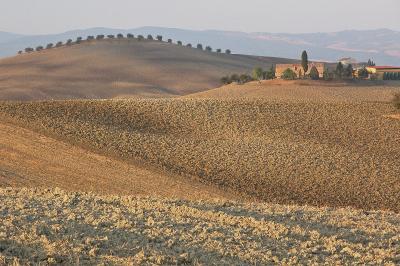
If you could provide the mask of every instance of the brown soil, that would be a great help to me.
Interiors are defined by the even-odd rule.
[[[0,105],[0,115],[10,117],[16,123],[53,135],[62,140],[83,145],[102,153],[109,153],[121,158],[144,162],[169,172],[185,176],[194,176],[207,183],[226,189],[231,189],[248,196],[271,202],[287,204],[309,204],[321,206],[350,206],[366,209],[382,209],[399,211],[400,193],[399,173],[400,137],[400,122],[382,117],[396,109],[389,103],[344,103],[278,102],[247,100],[181,99],[143,100],[82,101],[22,103],[4,103]]]
[[[148,168],[136,164],[123,162],[91,152],[73,145],[50,138],[46,136],[8,123],[0,122],[0,187],[37,187],[52,188],[57,187],[72,191],[82,191],[106,194],[153,196],[159,196],[184,199],[200,199],[217,198],[234,199],[233,195],[221,191],[216,188],[202,184],[200,182]]]

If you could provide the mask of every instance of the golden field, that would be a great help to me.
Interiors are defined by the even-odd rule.
[[[400,215],[381,211],[364,211],[349,209],[317,208],[304,206],[291,206],[267,204],[248,204],[226,201],[190,201],[155,198],[145,198],[113,196],[99,196],[89,193],[66,192],[58,189],[11,189],[0,189],[2,222],[0,226],[0,264],[73,265],[245,265],[317,265],[321,264],[338,265],[346,264],[397,265],[400,261]]]

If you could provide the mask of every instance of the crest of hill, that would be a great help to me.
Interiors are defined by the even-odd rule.
[[[220,77],[228,74],[249,72],[256,66],[268,68],[271,64],[293,62],[294,60],[278,58],[223,54],[201,50],[164,42],[132,39],[106,39],[99,41],[84,41],[80,44],[49,49],[0,60],[0,100],[33,100],[56,99],[97,98],[146,97],[161,97],[180,96],[207,90],[218,86]]]

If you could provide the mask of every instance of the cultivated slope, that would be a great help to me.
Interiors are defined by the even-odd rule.
[[[202,184],[196,180],[184,178],[153,169],[133,162],[128,163],[94,153],[78,147],[11,124],[0,121],[0,187],[39,187],[52,188],[56,187],[73,191],[97,192],[103,194],[111,194],[145,196],[160,196],[172,198],[189,199],[226,198],[233,200],[232,196],[213,187]]]
[[[14,122],[54,135],[61,139],[87,146],[100,152],[112,154],[124,158],[142,161],[183,176],[196,176],[205,182],[227,188],[271,202],[340,206],[351,206],[368,209],[386,209],[400,211],[400,156],[400,121],[384,116],[396,112],[393,106],[387,103],[376,103],[336,102],[327,104],[323,102],[286,102],[258,100],[174,99],[136,99],[131,100],[81,101],[66,101],[23,103],[4,103],[0,105],[0,116],[11,117]]]
[[[135,97],[153,97],[182,95],[214,88],[218,86],[220,78],[226,74],[249,72],[256,66],[268,67],[273,63],[294,61],[285,59],[219,54],[157,41],[143,41],[123,39],[124,40],[107,40],[86,42],[68,47],[56,48],[0,60],[0,99],[27,100],[50,99],[94,98]]]
[[[264,99],[281,101],[300,102],[390,102],[396,93],[400,93],[400,83],[396,82],[378,85],[371,83],[342,83],[318,81],[293,81],[271,80],[272,81],[250,82],[242,85],[234,83],[217,88],[184,96],[186,98],[201,98],[224,99],[238,99],[242,98],[257,99]]]
[[[352,264],[371,265],[397,265],[400,261],[400,214],[385,212],[367,212],[349,209],[318,208],[261,204],[243,204],[232,202],[207,202],[109,196],[107,197],[81,193],[67,193],[58,189],[54,190],[0,189],[0,210],[2,221],[0,225],[0,264],[48,264],[85,265],[101,264],[112,265],[297,265],[344,265]]]

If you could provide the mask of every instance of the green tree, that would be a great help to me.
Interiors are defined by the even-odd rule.
[[[87,36],[87,40],[90,41],[95,39],[95,37],[93,36]]]
[[[253,77],[255,80],[259,80],[259,81],[263,79],[263,76],[264,72],[262,68],[261,67],[257,67],[253,69]]]
[[[134,35],[130,33],[128,33],[127,36],[128,39],[133,39],[134,37]]]
[[[205,50],[209,52],[212,52],[212,48],[210,46],[206,46]]]
[[[231,82],[231,80],[229,76],[225,76],[221,78],[221,83],[227,85],[225,84],[230,84]]]
[[[343,78],[344,71],[344,67],[342,63],[343,62],[339,62],[336,67],[335,73],[338,78],[341,79]]]
[[[138,35],[138,40],[140,41],[144,40],[144,36],[142,35]]]
[[[43,46],[37,46],[36,49],[36,51],[42,51],[44,49]]]
[[[238,74],[232,74],[230,78],[231,82],[240,82],[240,78]]]
[[[180,46],[182,46],[182,41],[177,41],[177,44]]]
[[[350,79],[353,78],[353,67],[350,63],[344,70],[344,75],[345,77]]]
[[[297,78],[297,74],[291,69],[289,68],[285,70],[282,74],[281,78],[285,80],[295,80]]]
[[[367,63],[367,66],[375,66],[376,65],[375,62],[373,62],[370,58]]]
[[[227,54],[231,54],[231,50],[230,49],[226,49],[225,53]]]
[[[361,79],[369,78],[368,77],[369,74],[366,68],[364,67],[358,70],[358,77]]]
[[[82,39],[82,37],[77,37],[76,42],[77,44],[81,43]]]
[[[113,39],[115,38],[115,36],[111,34],[106,36],[108,37],[106,38]]]
[[[331,80],[331,74],[327,68],[326,68],[323,73],[323,78],[326,82],[327,81]]]
[[[203,48],[202,44],[197,44],[197,49],[199,49],[203,50]]]
[[[147,37],[148,40],[153,40],[153,37],[150,33]]]
[[[301,64],[304,71],[304,77],[305,77],[309,67],[308,55],[306,51],[303,51],[301,57]]]
[[[275,79],[276,78],[275,73],[276,73],[275,70],[274,66],[272,65],[269,70],[264,73],[264,78],[268,80],[273,79]]]
[[[190,48],[192,48],[192,44],[190,43],[189,42],[186,46]]]
[[[318,69],[314,66],[313,65],[310,71],[310,76],[312,80],[319,80],[319,73]]]
[[[120,33],[118,34],[117,35],[118,40],[119,39],[123,39],[124,37],[124,35]]]
[[[34,49],[30,47],[26,47],[28,48],[25,48],[25,52],[28,53],[30,53],[34,51]]]
[[[253,80],[251,76],[247,74],[241,74],[239,78],[241,84],[244,84]]]
[[[20,55],[24,52],[21,50],[19,50],[18,53]]]
[[[60,41],[56,43],[55,47],[57,47],[57,48],[62,46],[63,44],[64,43]]]
[[[161,42],[163,39],[164,38],[160,35],[158,35],[156,36],[157,40]]]
[[[172,39],[168,39],[167,41],[168,43],[172,43],[173,42]]]
[[[96,38],[96,40],[101,40],[105,38],[105,35],[97,35]]]
[[[46,49],[50,49],[53,48],[54,44],[53,43],[49,43],[48,45],[47,43]]]
[[[222,49],[218,49],[220,48],[216,49],[217,54],[218,53],[221,53],[222,51]]]

